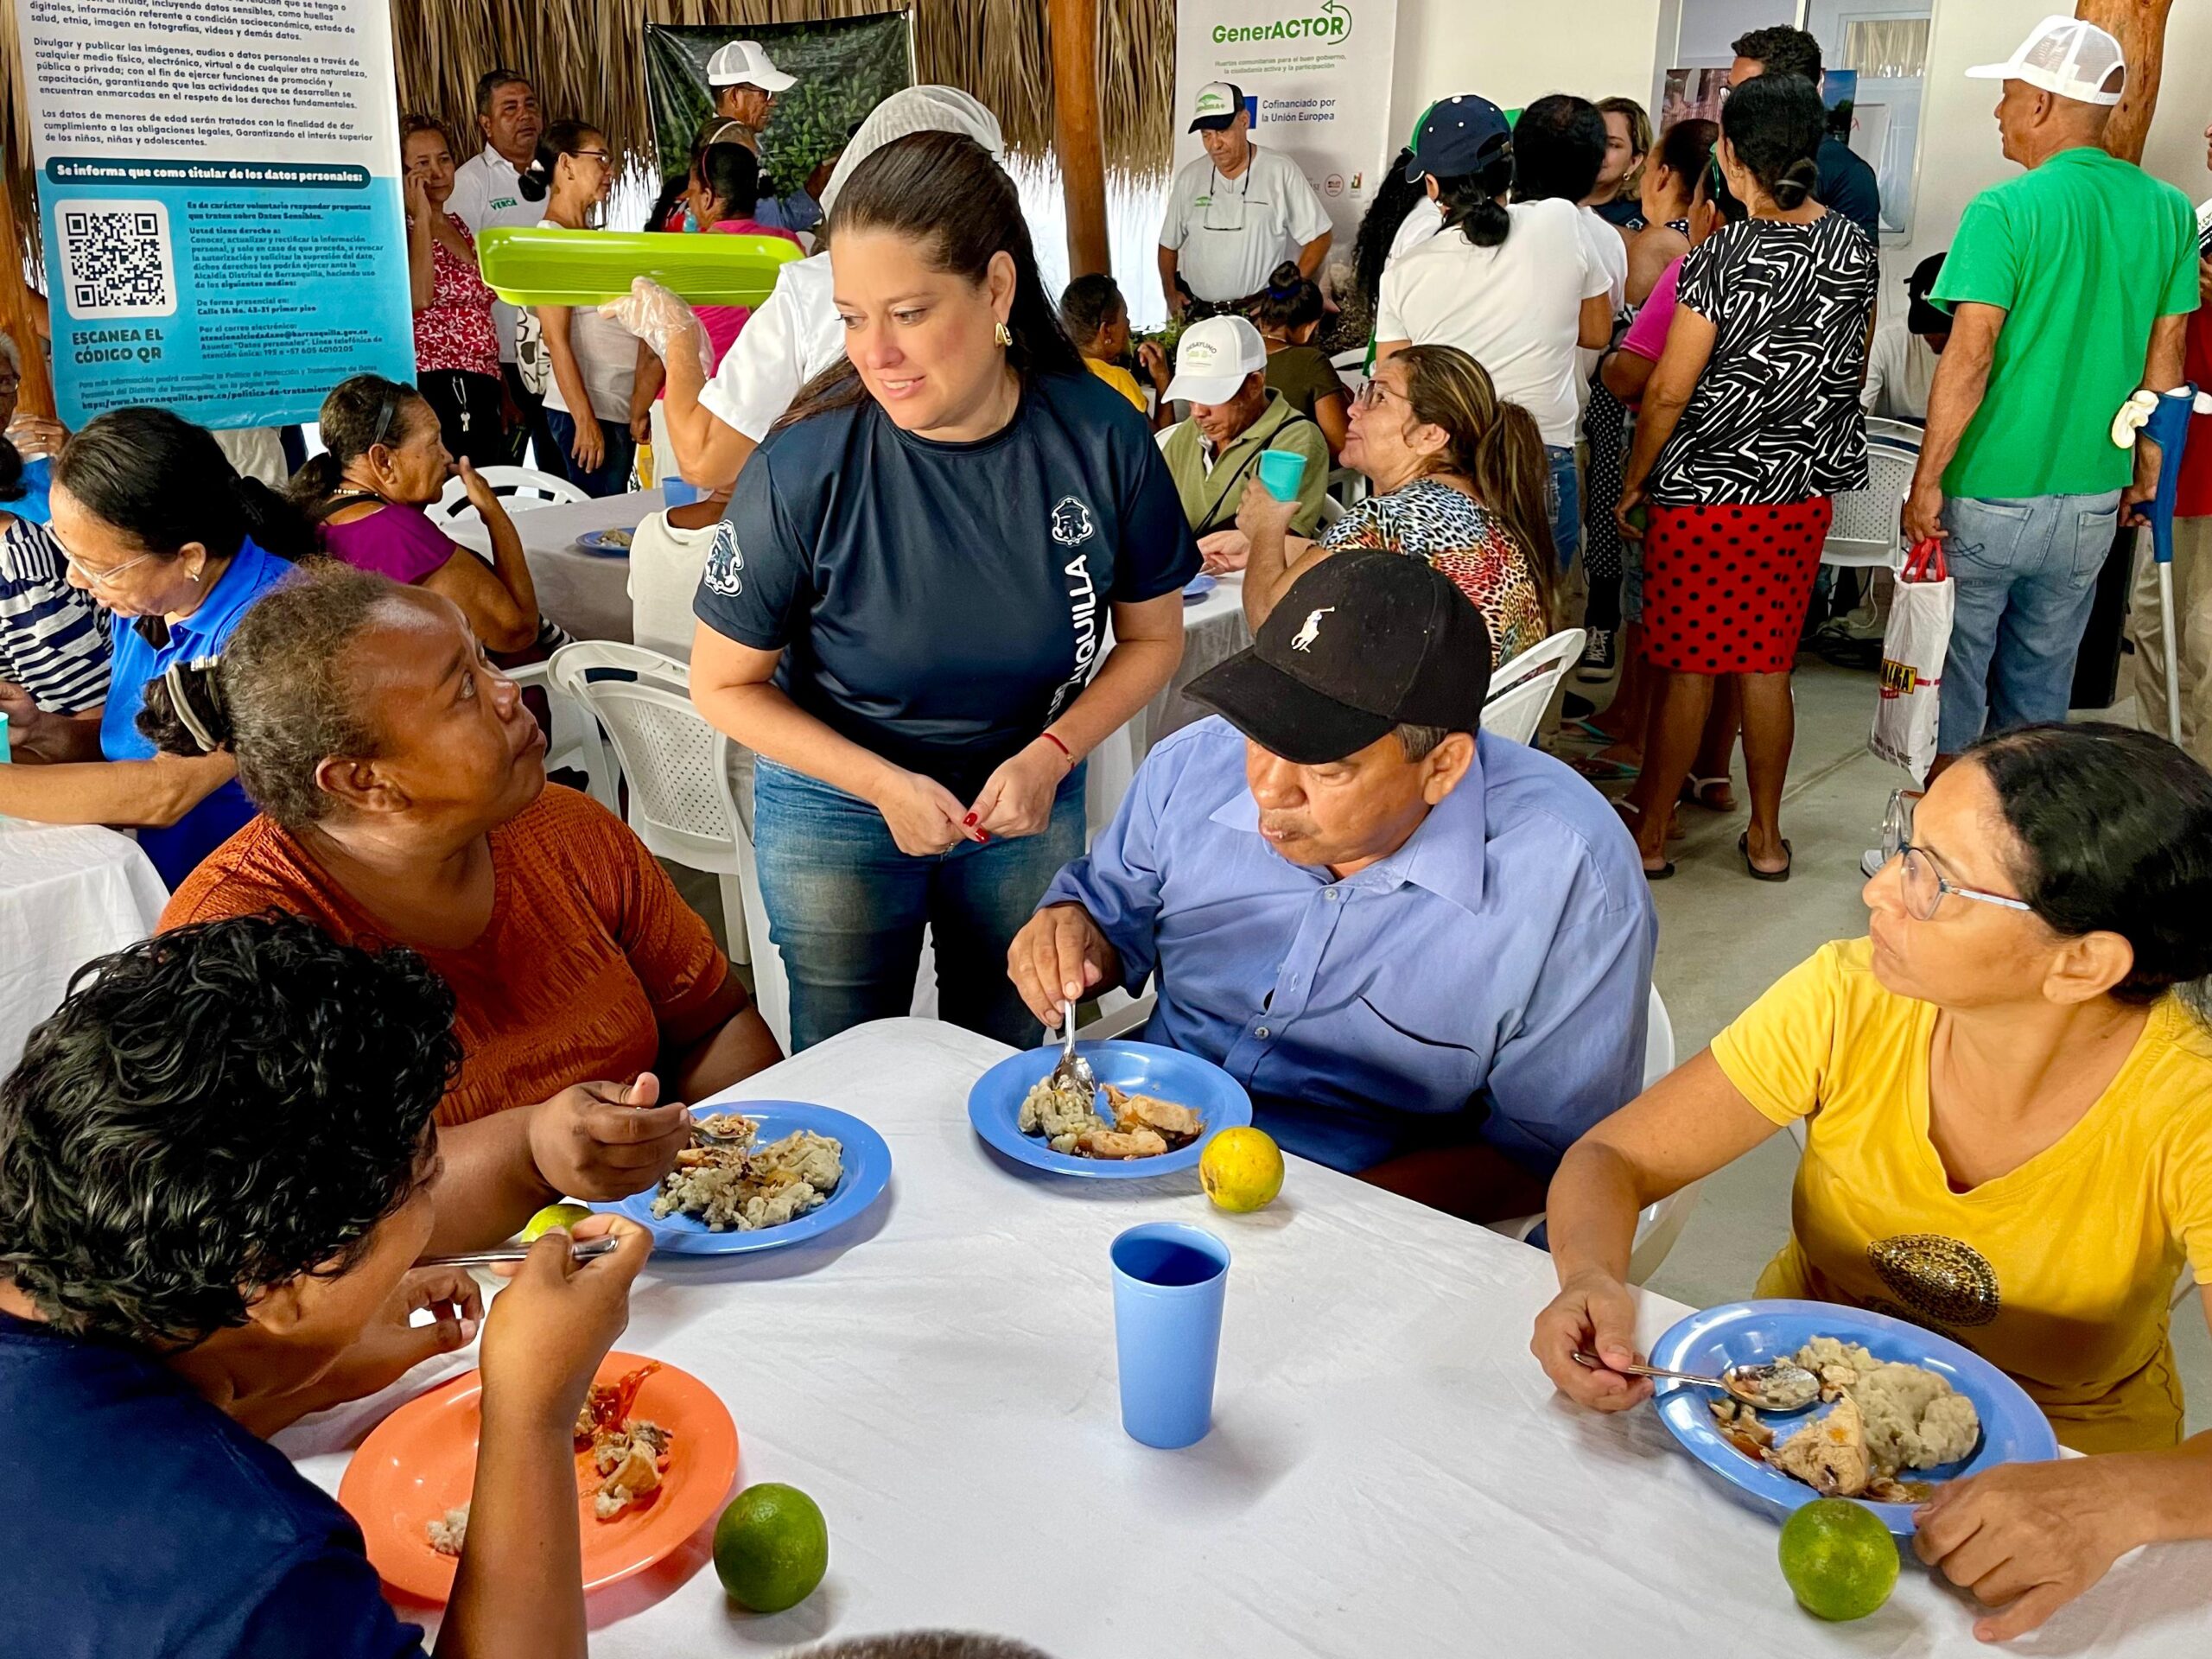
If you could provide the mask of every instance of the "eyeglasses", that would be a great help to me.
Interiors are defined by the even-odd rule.
[[[1903,894],[1908,915],[1921,921],[1932,920],[1946,894],[2029,913],[2033,906],[2018,898],[1955,885],[1942,874],[1929,854],[1911,843],[1911,809],[1908,792],[1900,789],[1891,795],[1882,827],[1882,849],[1885,868],[1888,862],[1902,859]]]
[[[1363,410],[1378,408],[1392,395],[1389,388],[1376,378],[1368,381],[1352,400],[1352,407]]]
[[[576,158],[594,160],[603,164],[611,163],[612,157],[609,152],[599,149],[582,149],[570,153]]]
[[[119,575],[157,556],[150,552],[143,554],[103,571],[94,569],[66,549],[61,549],[66,563],[81,576],[89,587],[99,588],[110,587]]]

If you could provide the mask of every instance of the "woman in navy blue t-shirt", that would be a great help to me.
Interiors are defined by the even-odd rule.
[[[702,578],[691,677],[694,700],[717,726],[758,753],[753,834],[770,927],[791,982],[791,1046],[795,1051],[862,1021],[907,1013],[925,923],[933,933],[945,1018],[1017,1046],[1037,1032],[1005,974],[1006,948],[1058,868],[1084,850],[1083,758],[1166,686],[1181,657],[1181,589],[1199,564],[1174,488],[1141,416],[1084,369],[1044,292],[1012,181],[972,139],[925,131],[888,143],[854,173],[828,223],[837,307],[845,324],[849,360],[810,386],[741,473]]]

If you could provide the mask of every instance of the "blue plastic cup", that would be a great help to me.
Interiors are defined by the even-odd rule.
[[[690,505],[702,499],[705,492],[684,480],[679,475],[672,472],[663,474],[658,480],[664,497],[664,508],[673,508]]]
[[[1294,452],[1268,450],[1260,454],[1257,474],[1263,486],[1277,501],[1288,502],[1297,499],[1306,463],[1306,456]]]
[[[1193,1445],[1209,1432],[1230,1252],[1220,1238],[1203,1229],[1185,1224],[1160,1223],[1136,1226],[1119,1234],[1111,1245],[1118,1370],[1123,1428],[1135,1440],[1157,1448],[1174,1449]]]

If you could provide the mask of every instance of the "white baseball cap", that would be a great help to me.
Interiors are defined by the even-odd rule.
[[[1251,374],[1263,372],[1267,363],[1266,344],[1253,323],[1243,316],[1217,316],[1192,324],[1183,333],[1176,353],[1175,374],[1165,395],[1168,399],[1213,405],[1227,403],[1236,397]]]
[[[1236,85],[1224,81],[1205,83],[1198,91],[1192,108],[1192,117],[1187,130],[1194,132],[1203,130],[1225,130],[1245,108],[1243,93]]]
[[[1967,78],[2020,80],[2057,96],[2088,104],[2109,106],[2120,103],[2126,86],[2126,69],[2122,48],[2113,35],[2092,23],[2059,14],[2046,16],[2005,62],[1972,67],[1964,71]]]
[[[796,85],[796,78],[776,68],[764,48],[754,41],[740,41],[722,46],[709,58],[706,79],[710,88],[747,84],[772,93],[780,93]]]
[[[924,85],[899,89],[878,104],[853,134],[823,189],[819,204],[826,215],[832,208],[855,170],[875,151],[896,139],[922,131],[946,131],[970,137],[995,160],[1003,162],[1004,141],[998,120],[986,106],[962,89],[937,85]]]

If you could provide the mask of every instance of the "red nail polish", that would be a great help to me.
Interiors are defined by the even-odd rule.
[[[979,831],[978,834],[980,844],[988,844],[992,839],[990,833]]]
[[[978,821],[976,814],[971,812],[965,817],[963,821],[964,824],[969,827],[975,826]]]

